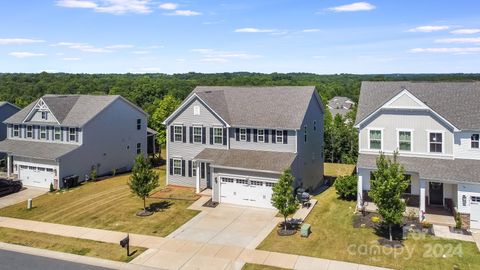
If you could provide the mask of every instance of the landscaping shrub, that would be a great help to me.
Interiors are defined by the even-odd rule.
[[[334,184],[336,191],[340,198],[348,200],[351,200],[356,199],[357,191],[357,177],[355,176],[341,176],[336,179]]]
[[[371,221],[376,224],[380,223],[381,219],[380,217],[376,216],[375,216],[371,218]]]
[[[53,184],[54,183],[50,183],[49,191],[52,192],[56,191],[55,190]]]
[[[457,229],[462,229],[462,221],[461,217],[459,213],[457,213],[455,219],[456,224],[455,227]]]

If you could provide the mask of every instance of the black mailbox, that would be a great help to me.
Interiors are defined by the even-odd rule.
[[[127,256],[130,256],[129,247],[129,236],[127,233],[127,236],[123,239],[120,241],[120,244],[122,248],[126,248],[127,250]]]

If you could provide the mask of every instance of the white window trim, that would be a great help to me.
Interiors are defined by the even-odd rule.
[[[40,126],[39,131],[39,139],[42,140],[47,140],[47,136],[48,130],[46,126]],[[45,136],[46,137],[42,138],[42,128],[44,128],[44,132]]]
[[[41,113],[41,119],[44,120],[48,120],[48,111],[44,110],[40,111]],[[45,114],[45,118],[44,116]]]
[[[173,135],[174,140],[172,141],[177,142],[183,142],[183,135],[184,137],[183,130],[183,125],[172,125],[174,126],[173,131],[174,134]],[[180,127],[181,132],[180,133],[176,133],[176,128],[179,127]],[[180,134],[180,140],[177,140],[176,137],[177,134]]]
[[[172,165],[173,175],[177,175],[181,176],[182,174],[182,159],[178,158],[173,158],[172,161]],[[178,166],[176,167],[175,165],[175,161],[179,161],[180,166],[178,168]],[[180,170],[178,174],[175,173],[175,168],[177,168],[181,169]]]
[[[78,136],[76,128],[69,128],[68,132],[69,140],[70,141],[75,141],[77,140],[77,136]],[[74,137],[72,140],[72,134]],[[72,132],[73,129],[73,133]]]
[[[397,133],[397,148],[399,152],[410,153],[414,152],[413,148],[413,144],[414,138],[413,139],[414,133],[414,129],[408,129],[398,128],[396,129]],[[410,132],[410,151],[402,150],[400,150],[400,141],[399,136],[400,138],[400,132]],[[382,138],[383,140],[383,137]]]
[[[192,133],[193,139],[192,137],[192,142],[198,144],[202,144],[203,132],[203,126],[197,125],[193,125],[192,130],[193,135]],[[196,128],[200,129],[200,135],[195,135],[195,130]],[[195,140],[195,136],[200,136],[200,139],[197,143]]]
[[[445,154],[445,146],[446,140],[445,135],[445,131],[441,130],[427,130],[427,153],[431,154],[432,155],[438,155]],[[430,134],[432,134],[433,133],[441,133],[442,135],[442,151],[440,152],[431,152],[430,149]]]
[[[194,106],[193,107],[193,115],[195,116],[200,115],[200,106],[196,105]]]
[[[239,131],[239,141],[246,141],[247,139],[247,129],[245,128],[240,128]],[[246,132],[244,133],[244,137],[245,136],[243,140],[242,138],[242,131]]]
[[[275,137],[276,139],[276,143],[280,143],[278,142],[281,141],[282,144],[283,142],[283,130],[277,130],[274,132],[276,132]],[[280,132],[280,135],[277,134]],[[280,137],[280,140],[279,139]]]
[[[136,151],[137,155],[141,154],[142,152],[142,148],[141,143],[137,143],[136,146]]]
[[[258,129],[257,132],[257,142],[265,142],[265,130],[263,129]],[[261,136],[260,134],[260,131],[263,132]],[[259,139],[262,138],[262,140]]]
[[[196,172],[198,161],[196,161],[192,160],[191,163],[192,164],[191,173],[192,177],[196,177],[196,173],[198,172]]]
[[[471,132],[470,139],[470,145],[469,149],[472,150],[476,151],[480,150],[480,132],[478,133],[473,132],[472,134]],[[472,136],[475,134],[479,135],[479,140],[477,142],[479,143],[479,147],[477,148],[473,148],[472,145],[472,141],[473,143]]]
[[[370,150],[377,151],[382,151],[383,153],[384,145],[384,128],[375,128],[371,127],[373,128],[367,128],[368,142],[367,140],[368,145],[368,149]],[[381,148],[379,149],[373,149],[371,148],[370,131],[380,131],[381,133]]]
[[[12,131],[13,137],[19,137],[20,135],[20,126],[18,125],[13,125],[12,130],[13,128],[13,133]],[[17,132],[17,135],[15,135],[15,132]]]
[[[62,131],[61,127],[54,127],[53,136],[53,140],[57,141],[61,141],[62,139]],[[56,135],[58,134],[59,136],[59,137],[57,140]],[[57,132],[58,130],[58,133]]]
[[[25,128],[25,137],[28,138],[33,138],[34,129],[32,125],[27,125]],[[28,130],[29,126],[31,129],[31,131],[29,131]],[[28,136],[29,132],[31,133],[30,137],[29,134]]]
[[[213,143],[219,145],[223,145],[223,135],[224,137],[223,131],[224,133],[223,127],[213,127]],[[215,131],[216,129],[221,131],[221,135],[217,135],[216,136]],[[220,137],[219,136],[221,137],[221,142],[216,142],[216,138]]]

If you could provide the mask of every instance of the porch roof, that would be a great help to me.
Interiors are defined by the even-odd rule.
[[[80,146],[78,145],[43,142],[34,141],[18,140],[7,139],[0,142],[0,152],[7,153],[16,156],[43,159],[50,160],[54,160],[74,150]]]
[[[257,171],[264,171],[280,173],[291,166],[296,157],[296,153],[265,151],[249,150],[231,149],[228,150],[224,149],[219,149],[205,148],[193,159],[198,160],[210,161],[213,167],[223,167],[236,168]]]
[[[403,165],[406,172],[419,174],[420,179],[436,181],[461,182],[480,183],[480,160],[458,159],[421,158],[419,157],[408,157],[399,155],[398,159],[399,163]],[[359,154],[357,164],[357,168],[372,169],[376,169],[376,159],[379,155],[365,154]]]

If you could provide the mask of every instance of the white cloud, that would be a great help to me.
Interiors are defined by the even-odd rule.
[[[303,33],[307,33],[320,32],[320,29],[306,29],[302,30]]]
[[[410,52],[417,53],[446,53],[459,54],[463,54],[480,53],[480,47],[476,47],[462,48],[448,47],[450,48],[415,48],[410,50]]]
[[[104,47],[107,49],[122,49],[133,48],[134,46],[135,45],[123,44],[117,44],[115,45],[111,45]]]
[[[238,28],[240,29],[236,29],[235,32],[242,33],[272,33],[278,31],[275,29],[268,29],[250,28]]]
[[[151,52],[149,51],[143,50],[139,50],[137,51],[133,51],[132,54],[148,54]]]
[[[200,12],[189,10],[175,10],[175,11],[170,13],[166,13],[165,15],[174,16],[198,16],[203,14]]]
[[[421,26],[413,28],[408,30],[408,32],[432,32],[446,30],[450,28],[449,26],[436,26],[429,25],[425,26]]]
[[[198,53],[203,57],[201,61],[214,62],[226,62],[230,59],[234,59],[247,60],[259,58],[262,57],[259,55],[251,54],[243,52],[229,51],[222,51],[211,49],[193,49],[190,51]]]
[[[67,61],[77,61],[81,60],[81,58],[73,57],[64,57],[66,58],[62,58],[62,60]]]
[[[41,53],[24,52],[11,52],[7,55],[13,56],[19,58],[23,58],[39,56],[45,56],[45,54]]]
[[[459,29],[451,31],[452,34],[475,34],[480,33],[480,29],[476,28],[478,29],[470,28],[467,28],[463,29]]]
[[[140,67],[138,68],[137,68],[132,72],[137,73],[159,73],[163,70],[159,67]]]
[[[43,40],[35,39],[17,38],[3,38],[5,39],[0,39],[0,45],[20,45],[36,43],[41,43],[46,41]]]
[[[174,3],[166,2],[168,3],[163,3],[159,5],[160,10],[161,9],[168,10],[173,10],[177,9],[178,5],[179,4]]]
[[[58,43],[50,45],[53,46],[64,46],[73,49],[79,50],[84,52],[101,53],[108,53],[113,52],[112,50],[106,47],[105,48],[97,47],[94,46],[86,43],[64,42],[60,42]],[[116,45],[111,45],[114,46],[118,46]]]
[[[450,38],[438,39],[434,41],[437,43],[480,43],[480,38],[478,37],[476,38]]]
[[[79,8],[92,9],[96,12],[107,13],[119,15],[120,14],[131,13],[144,14],[152,12],[150,5],[151,0],[89,0],[57,0],[57,6],[68,8]]]
[[[338,12],[349,12],[364,11],[368,11],[372,10],[376,8],[376,6],[366,2],[355,2],[355,3],[344,5],[332,7],[328,8],[329,11]]]

